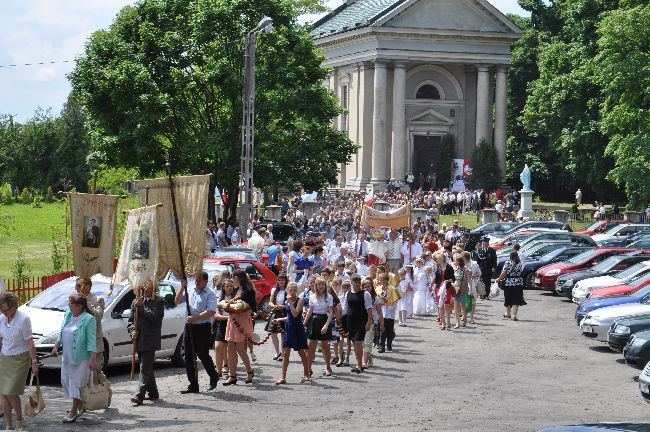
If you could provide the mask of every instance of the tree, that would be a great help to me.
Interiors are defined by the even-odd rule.
[[[600,106],[600,112],[602,116],[601,130],[611,138],[606,153],[617,161],[609,174],[609,178],[624,186],[630,201],[630,206],[637,209],[650,203],[650,190],[647,185],[650,174],[650,109],[648,102],[650,95],[650,71],[648,67],[650,60],[650,6],[645,2],[624,2],[628,7],[610,13],[600,24],[598,45],[600,51],[596,59],[596,75],[605,97]]]
[[[47,185],[59,185],[62,179],[68,179],[77,191],[87,191],[86,183],[88,176],[87,158],[90,148],[90,139],[87,124],[83,110],[75,95],[71,93],[68,97],[60,116],[57,120],[58,126],[58,139],[51,156],[52,160],[52,167],[47,176]]]
[[[439,177],[437,180],[438,186],[446,187],[453,181],[452,177],[453,173],[452,168],[456,153],[456,137],[452,134],[447,134],[442,137],[441,142],[440,162]]]
[[[499,167],[500,163],[498,153],[494,145],[487,142],[482,138],[474,149],[471,160],[472,170],[472,181],[473,187],[481,188],[487,191],[495,191],[501,184],[502,179]]]
[[[314,190],[336,182],[338,164],[348,161],[356,148],[347,137],[331,127],[331,122],[342,110],[331,92],[322,85],[328,71],[320,67],[324,56],[315,50],[307,29],[296,24],[297,13],[296,4],[287,0],[147,0],[122,8],[109,29],[94,32],[69,78],[93,121],[93,157],[106,164],[138,168],[142,175],[150,175],[164,166],[163,149],[169,149],[176,173],[213,173],[217,183],[232,199],[227,202],[230,212],[235,209],[240,168],[244,37],[265,15],[274,18],[274,31],[258,36],[257,64],[255,184],[266,189],[302,183],[306,189]]]

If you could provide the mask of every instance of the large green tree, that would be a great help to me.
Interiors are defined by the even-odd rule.
[[[596,59],[596,75],[602,88],[605,99],[601,105],[602,123],[602,132],[610,137],[607,153],[615,158],[616,165],[609,175],[611,179],[624,186],[632,206],[639,208],[650,204],[650,189],[647,184],[650,174],[650,3],[638,1],[621,2],[626,6],[608,15],[600,24],[598,44],[600,51]]]
[[[324,56],[315,50],[307,28],[296,24],[298,13],[321,3],[317,1],[294,2],[287,0],[146,0],[123,8],[109,28],[94,33],[69,77],[90,115],[96,135],[93,143],[94,157],[104,163],[138,168],[143,175],[150,175],[164,167],[163,150],[170,149],[175,171],[185,173],[214,173],[217,182],[231,197],[236,195],[240,169],[244,35],[266,15],[274,18],[274,31],[258,36],[257,63],[255,185],[265,188],[302,184],[308,189],[316,189],[335,182],[338,164],[348,161],[355,148],[347,136],[331,128],[331,120],[343,112],[334,96],[322,85],[328,71],[320,67]],[[230,200],[230,210],[234,209],[235,200]]]

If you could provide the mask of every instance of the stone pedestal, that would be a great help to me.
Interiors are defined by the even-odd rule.
[[[264,214],[265,219],[273,221],[277,221],[281,220],[281,213],[282,209],[281,206],[274,205],[270,205],[266,207],[265,212],[265,216]]]
[[[521,190],[520,192],[521,200],[521,204],[520,209],[518,212],[517,217],[521,219],[525,219],[532,218],[534,215],[533,207],[532,206],[534,191],[530,190]]]
[[[482,218],[482,224],[497,222],[498,220],[498,216],[496,210],[492,209],[484,209],[482,212],[483,217]]]
[[[305,217],[308,219],[312,218],[315,215],[319,212],[320,208],[320,204],[317,202],[306,202],[304,203],[305,211]]]
[[[569,222],[569,212],[565,210],[554,210],[554,221],[559,222],[566,224]]]
[[[630,223],[641,223],[642,221],[642,213],[640,212],[626,211],[624,214],[624,219]]]
[[[419,217],[420,221],[425,222],[426,220],[427,210],[425,209],[419,208],[415,208],[411,210],[411,224],[415,224],[418,220]]]
[[[372,204],[372,208],[376,210],[383,211],[388,211],[390,207],[390,204],[387,202],[381,200],[377,200]]]

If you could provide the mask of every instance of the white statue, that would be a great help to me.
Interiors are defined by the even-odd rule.
[[[531,173],[530,169],[526,163],[525,166],[523,170],[520,175],[520,179],[522,183],[524,192],[525,191],[531,191]]]

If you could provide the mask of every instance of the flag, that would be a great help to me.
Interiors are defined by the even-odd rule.
[[[225,200],[223,198],[222,200],[222,195],[217,185],[215,188],[215,204],[219,205],[224,204],[225,204]]]
[[[173,181],[182,246],[182,251],[185,267],[185,273],[188,277],[196,275],[202,268],[206,241],[205,228],[208,212],[208,200],[210,192],[210,176],[206,175],[174,177]],[[162,279],[166,274],[170,270],[178,276],[183,275],[178,247],[177,232],[174,217],[169,178],[158,178],[138,181],[140,204],[144,206],[146,186],[149,186],[149,202],[153,204],[162,203],[157,220],[159,240],[158,266],[157,271],[158,279]]]
[[[127,219],[125,233],[122,244],[122,248],[114,280],[115,284],[121,284],[128,280],[134,290],[142,287],[147,280],[151,280],[156,287],[158,282],[157,270],[159,250],[158,221],[158,213],[160,208],[155,205],[130,210]]]
[[[371,183],[368,187],[367,192],[364,198],[364,202],[366,206],[371,206],[375,199],[374,188],[374,187]]]
[[[117,224],[117,212],[119,196],[90,194],[69,193],[71,216],[71,228],[72,246],[75,274],[79,277],[89,278],[98,272],[111,278],[114,271],[115,239]]]
[[[380,228],[378,227],[400,228],[409,227],[410,225],[411,204],[410,203],[391,211],[379,211],[367,206],[364,206],[361,219],[361,225],[368,229],[372,227]]]

